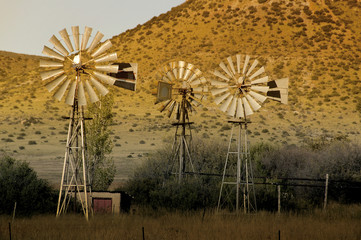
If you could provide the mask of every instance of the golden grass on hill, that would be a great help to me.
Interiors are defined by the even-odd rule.
[[[69,215],[56,219],[54,215],[44,216],[38,216],[30,218],[16,219],[12,224],[12,239],[34,239],[38,240],[47,239],[57,240],[108,239],[120,239],[125,240],[142,239],[142,227],[144,227],[145,239],[150,240],[179,240],[192,239],[196,240],[229,239],[244,239],[251,240],[278,239],[279,230],[282,239],[303,240],[307,239],[318,240],[337,240],[341,239],[348,240],[360,240],[361,232],[360,224],[361,220],[361,205],[345,206],[334,205],[329,208],[327,212],[317,210],[311,213],[300,214],[286,213],[280,215],[267,212],[259,212],[255,214],[243,215],[215,214],[207,211],[204,217],[202,212],[185,214],[181,213],[170,213],[157,216],[126,215],[116,216],[95,216],[87,223],[82,215]],[[8,239],[8,224],[12,219],[1,216],[0,221],[0,239]]]

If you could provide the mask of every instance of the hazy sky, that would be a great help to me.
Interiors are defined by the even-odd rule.
[[[96,1],[92,0],[0,0],[0,50],[28,54],[41,55],[43,45],[52,46],[48,41],[54,33],[60,40],[61,38],[58,32],[64,28],[71,34],[71,26],[80,26],[80,33],[83,33],[85,25],[93,28],[92,37],[98,30],[104,34],[103,41],[113,36],[144,23],[152,18],[168,11],[173,7],[180,5],[186,0],[103,0]]]

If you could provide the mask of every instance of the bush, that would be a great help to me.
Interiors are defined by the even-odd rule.
[[[1,153],[0,154],[0,214],[11,214],[13,210],[15,202],[17,203],[16,211],[16,215],[27,216],[38,213],[42,213],[55,212],[56,208],[56,194],[45,180],[38,178],[36,172],[30,168],[28,163],[19,161],[18,161]]]
[[[219,178],[215,178],[210,176],[196,176],[186,175],[181,185],[178,183],[177,178],[173,176],[171,172],[177,172],[179,169],[170,169],[169,163],[177,166],[176,162],[172,163],[169,159],[173,159],[171,145],[167,144],[165,147],[150,155],[145,163],[135,171],[134,176],[130,178],[125,189],[135,198],[135,202],[141,205],[149,206],[155,209],[160,208],[165,208],[171,210],[194,210],[216,205],[218,199],[219,185]],[[194,172],[212,173],[221,174],[227,149],[223,143],[216,143],[209,141],[202,142],[196,138],[193,142],[191,150],[192,161],[194,166]],[[187,162],[186,172],[193,172],[193,170],[190,166],[189,162]]]
[[[361,194],[353,189],[348,188],[336,180],[361,181],[360,168],[361,170],[361,146],[350,143],[345,137],[339,136],[307,141],[304,146],[286,145],[281,147],[266,143],[252,144],[250,151],[250,158],[253,164],[254,176],[263,178],[275,185],[266,185],[256,184],[255,189],[258,209],[277,211],[277,195],[276,184],[283,184],[281,188],[282,196],[282,209],[287,210],[300,210],[322,205],[324,192],[321,183],[304,181],[280,180],[282,178],[306,178],[317,179],[324,178],[326,173],[330,174],[329,196],[330,200],[346,203],[361,201]],[[180,185],[177,180],[177,175],[171,174],[171,166],[177,166],[177,159],[173,156],[170,144],[150,155],[143,165],[136,170],[134,176],[130,178],[126,185],[126,191],[133,195],[136,203],[156,209],[163,208],[170,210],[193,210],[205,208],[213,208],[217,206],[220,183],[227,152],[228,142],[217,142],[206,140],[202,141],[195,138],[192,145],[191,152],[195,173],[203,173],[196,176],[186,175]],[[320,185],[322,188],[296,187],[291,184]],[[235,159],[230,157],[229,164],[235,170]],[[186,172],[193,172],[188,163]],[[235,174],[235,172],[227,171],[226,174]],[[177,173],[176,167],[172,172]],[[255,177],[256,182],[261,181]]]

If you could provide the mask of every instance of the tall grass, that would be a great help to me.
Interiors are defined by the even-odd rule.
[[[184,213],[140,214],[113,216],[94,216],[87,222],[82,215],[69,215],[56,219],[54,215],[38,216],[30,218],[16,219],[12,224],[12,239],[41,239],[66,240],[75,239],[79,240],[86,239],[142,239],[142,227],[144,227],[145,239],[170,239],[175,240],[182,239],[245,239],[249,240],[258,239],[278,239],[278,230],[281,234],[281,239],[303,240],[308,239],[318,240],[347,239],[354,240],[361,239],[361,205],[344,206],[338,205],[331,205],[326,212],[319,210],[301,214],[287,213],[279,215],[267,212],[261,212],[246,215],[222,214],[216,214],[208,211],[204,216],[202,212]],[[12,220],[8,217],[0,217],[0,239],[9,239],[8,223]]]

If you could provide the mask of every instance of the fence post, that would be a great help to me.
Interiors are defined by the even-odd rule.
[[[328,188],[329,176],[330,175],[326,174],[325,185],[325,192],[324,201],[323,210],[326,210],[327,202]]]
[[[280,185],[277,185],[278,197],[278,214],[280,214],[281,210],[281,190]]]
[[[14,221],[16,212],[17,202],[15,202],[14,205],[13,213],[12,220],[13,221]]]

